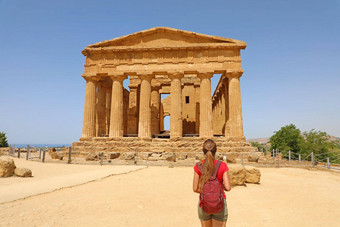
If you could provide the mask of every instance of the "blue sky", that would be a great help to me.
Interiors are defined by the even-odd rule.
[[[88,1],[4,0],[0,0],[0,131],[6,132],[10,143],[70,143],[78,140],[81,135],[85,87],[85,82],[81,76],[84,69],[84,56],[80,53],[87,45],[158,26],[165,26],[245,41],[249,45],[242,52],[242,67],[245,71],[241,79],[244,131],[247,138],[269,137],[282,126],[292,123],[303,131],[313,129],[325,131],[332,135],[340,137],[340,0],[313,1],[315,0],[255,1],[251,0],[225,1],[127,1]],[[214,77],[212,84],[217,82]]]

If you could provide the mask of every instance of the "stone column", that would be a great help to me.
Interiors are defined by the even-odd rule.
[[[213,137],[212,120],[212,102],[211,97],[212,99],[211,90],[211,83],[210,79],[213,75],[213,73],[199,73],[198,76],[201,79],[200,88],[200,137]]]
[[[109,137],[122,137],[124,133],[123,122],[124,117],[123,114],[123,81],[128,77],[124,75],[119,75],[121,76],[111,76],[112,82],[112,88],[111,105],[110,124],[110,128]]]
[[[218,101],[218,133],[219,135],[223,135],[224,134],[223,127],[224,121],[224,117],[222,117],[222,115],[224,112],[222,110],[222,96],[221,92],[219,92]]]
[[[226,117],[225,119],[226,115],[225,113],[226,107],[225,94],[224,90],[225,92],[225,86],[223,83],[221,87],[221,93],[220,91],[221,95],[221,98],[220,102],[221,100],[220,106],[221,104],[221,113],[220,120],[221,134],[225,135],[225,127]]]
[[[212,100],[212,104],[213,108],[212,107],[213,117],[213,134],[218,134],[218,128],[219,112],[219,106],[218,93],[217,96],[216,95],[215,100]]]
[[[96,135],[100,137],[104,135],[106,132],[105,128],[106,126],[106,90],[104,85],[104,81],[98,81],[97,86],[97,131]]]
[[[90,137],[95,137],[96,135],[96,85],[95,78],[85,77],[86,83],[85,101],[84,110],[83,126],[82,135],[83,138]]]
[[[160,132],[160,101],[161,103],[160,94],[159,92],[160,86],[158,85],[152,87],[151,92],[151,130],[152,134],[159,134]]]
[[[242,74],[242,72],[235,72],[233,73],[227,73],[226,75],[228,78],[228,86],[229,98],[228,96],[229,104],[229,120],[228,124],[230,127],[230,136],[233,137],[239,137],[244,139],[243,134],[243,129],[242,110],[241,99],[240,82],[240,78]]]
[[[141,75],[140,77],[141,81],[140,94],[140,103],[139,116],[138,133],[138,137],[143,138],[147,138],[151,139],[152,138],[151,129],[151,81],[154,75],[150,74],[145,74],[147,75]]]
[[[182,73],[172,73],[168,75],[171,80],[171,98],[170,119],[170,138],[173,138],[182,137],[183,133],[183,129],[182,108],[182,96],[181,79],[185,75]]]
[[[164,112],[163,105],[164,104],[160,103],[160,131],[164,131]]]
[[[110,127],[110,121],[111,105],[112,88],[112,83],[111,79],[107,82],[106,87],[106,115],[106,128],[105,126],[106,131],[105,134],[108,135],[109,135]]]
[[[195,109],[196,113],[195,120],[195,133],[198,134],[199,134],[200,122],[200,102],[199,104],[200,100],[200,82],[196,82],[194,83],[195,93]]]
[[[224,133],[225,137],[231,136],[230,135],[230,129],[229,112],[229,91],[228,87],[229,87],[228,79],[225,75],[224,78],[225,76],[223,83],[224,83],[223,90],[224,95],[225,99],[225,118]]]

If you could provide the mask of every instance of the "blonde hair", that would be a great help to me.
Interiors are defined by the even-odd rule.
[[[202,174],[200,178],[199,179],[199,191],[201,191],[202,193],[203,187],[203,186],[209,179],[213,174],[215,170],[214,162],[215,158],[214,157],[217,149],[216,144],[213,140],[209,139],[203,143],[203,151],[206,156],[204,164],[202,161],[198,164],[201,166]]]

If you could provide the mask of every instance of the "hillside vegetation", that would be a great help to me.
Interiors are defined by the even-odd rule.
[[[252,145],[258,148],[258,150],[266,153],[272,151],[273,149],[279,151],[284,157],[288,158],[288,152],[291,151],[291,155],[292,159],[296,159],[300,153],[302,157],[307,160],[311,160],[311,153],[313,152],[316,161],[321,162],[326,162],[327,158],[329,158],[331,163],[340,163],[340,142],[339,138],[333,137],[324,132],[313,129],[308,132],[301,132],[294,124],[290,124],[282,127],[277,131],[270,137],[268,142],[261,143],[261,141],[267,141],[264,139],[258,139],[255,141],[251,142]]]

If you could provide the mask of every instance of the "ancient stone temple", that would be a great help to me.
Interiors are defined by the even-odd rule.
[[[86,81],[85,101],[82,136],[79,141],[73,143],[73,150],[82,154],[103,152],[106,157],[113,157],[125,160],[131,159],[136,160],[136,156],[140,156],[140,161],[178,161],[188,159],[198,159],[197,152],[201,152],[202,142],[208,138],[212,138],[216,141],[221,154],[236,155],[244,152],[248,153],[254,150],[245,140],[243,133],[242,111],[240,87],[240,79],[242,75],[240,51],[246,48],[246,42],[164,27],[157,27],[125,36],[87,46],[82,52],[85,57],[85,69],[82,76]],[[211,79],[214,74],[222,75],[212,96],[211,85]],[[164,131],[164,120],[165,116],[170,116],[170,131]],[[124,88],[123,80],[129,80],[128,89]],[[169,94],[162,100],[162,94]]]

